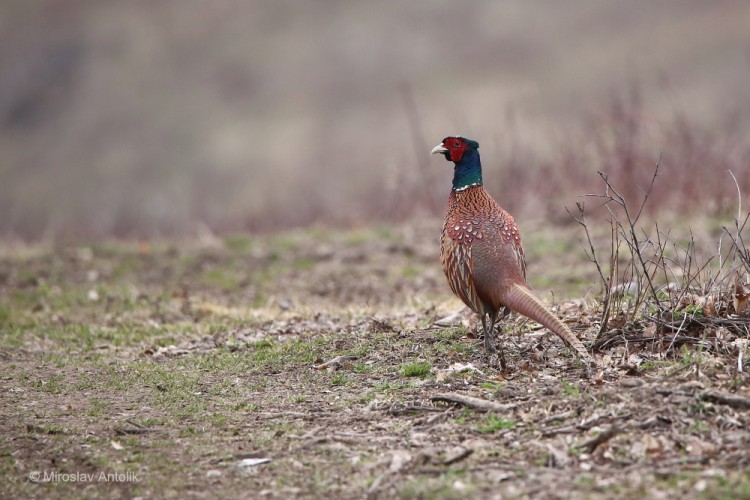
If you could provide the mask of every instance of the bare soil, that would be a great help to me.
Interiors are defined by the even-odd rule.
[[[437,259],[437,221],[343,232],[315,229],[264,237],[234,236],[187,242],[113,243],[45,248],[6,245],[0,252],[0,496],[4,498],[95,497],[394,498],[631,498],[635,497],[750,498],[750,401],[747,322],[731,328],[683,331],[678,342],[612,340],[594,354],[600,366],[589,370],[554,335],[515,315],[503,322],[501,336],[509,366],[505,371],[484,354],[474,319],[449,292]],[[578,235],[565,237],[553,228],[535,228],[526,238],[531,283],[589,347],[595,340],[600,320],[594,271],[578,249]],[[653,325],[643,322],[640,333],[653,336]]]

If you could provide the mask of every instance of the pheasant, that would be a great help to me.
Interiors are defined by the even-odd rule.
[[[560,320],[549,311],[527,285],[525,260],[519,230],[512,216],[503,209],[483,187],[481,165],[477,142],[458,136],[448,136],[430,152],[434,154],[442,154],[455,164],[452,189],[441,237],[441,263],[451,289],[468,307],[481,316],[484,333],[484,346],[488,353],[496,352],[492,337],[495,324],[502,309],[503,317],[512,310],[535,320],[555,333],[575,350],[585,361],[590,362],[592,358],[580,341]],[[501,345],[500,358],[503,368],[505,363]]]

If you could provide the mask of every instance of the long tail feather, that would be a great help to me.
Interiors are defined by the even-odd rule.
[[[508,289],[508,293],[502,298],[503,303],[512,310],[524,315],[541,324],[558,335],[564,341],[570,346],[575,349],[583,360],[591,361],[592,357],[571,330],[546,308],[539,298],[534,295],[527,287],[519,284],[514,284]]]

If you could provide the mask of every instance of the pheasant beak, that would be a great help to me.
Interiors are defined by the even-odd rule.
[[[431,154],[444,154],[448,152],[448,149],[444,147],[442,143],[435,147],[431,150]]]

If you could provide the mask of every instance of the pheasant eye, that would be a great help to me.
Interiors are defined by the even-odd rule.
[[[460,147],[460,143],[457,141],[455,142],[454,143],[454,147]]]

